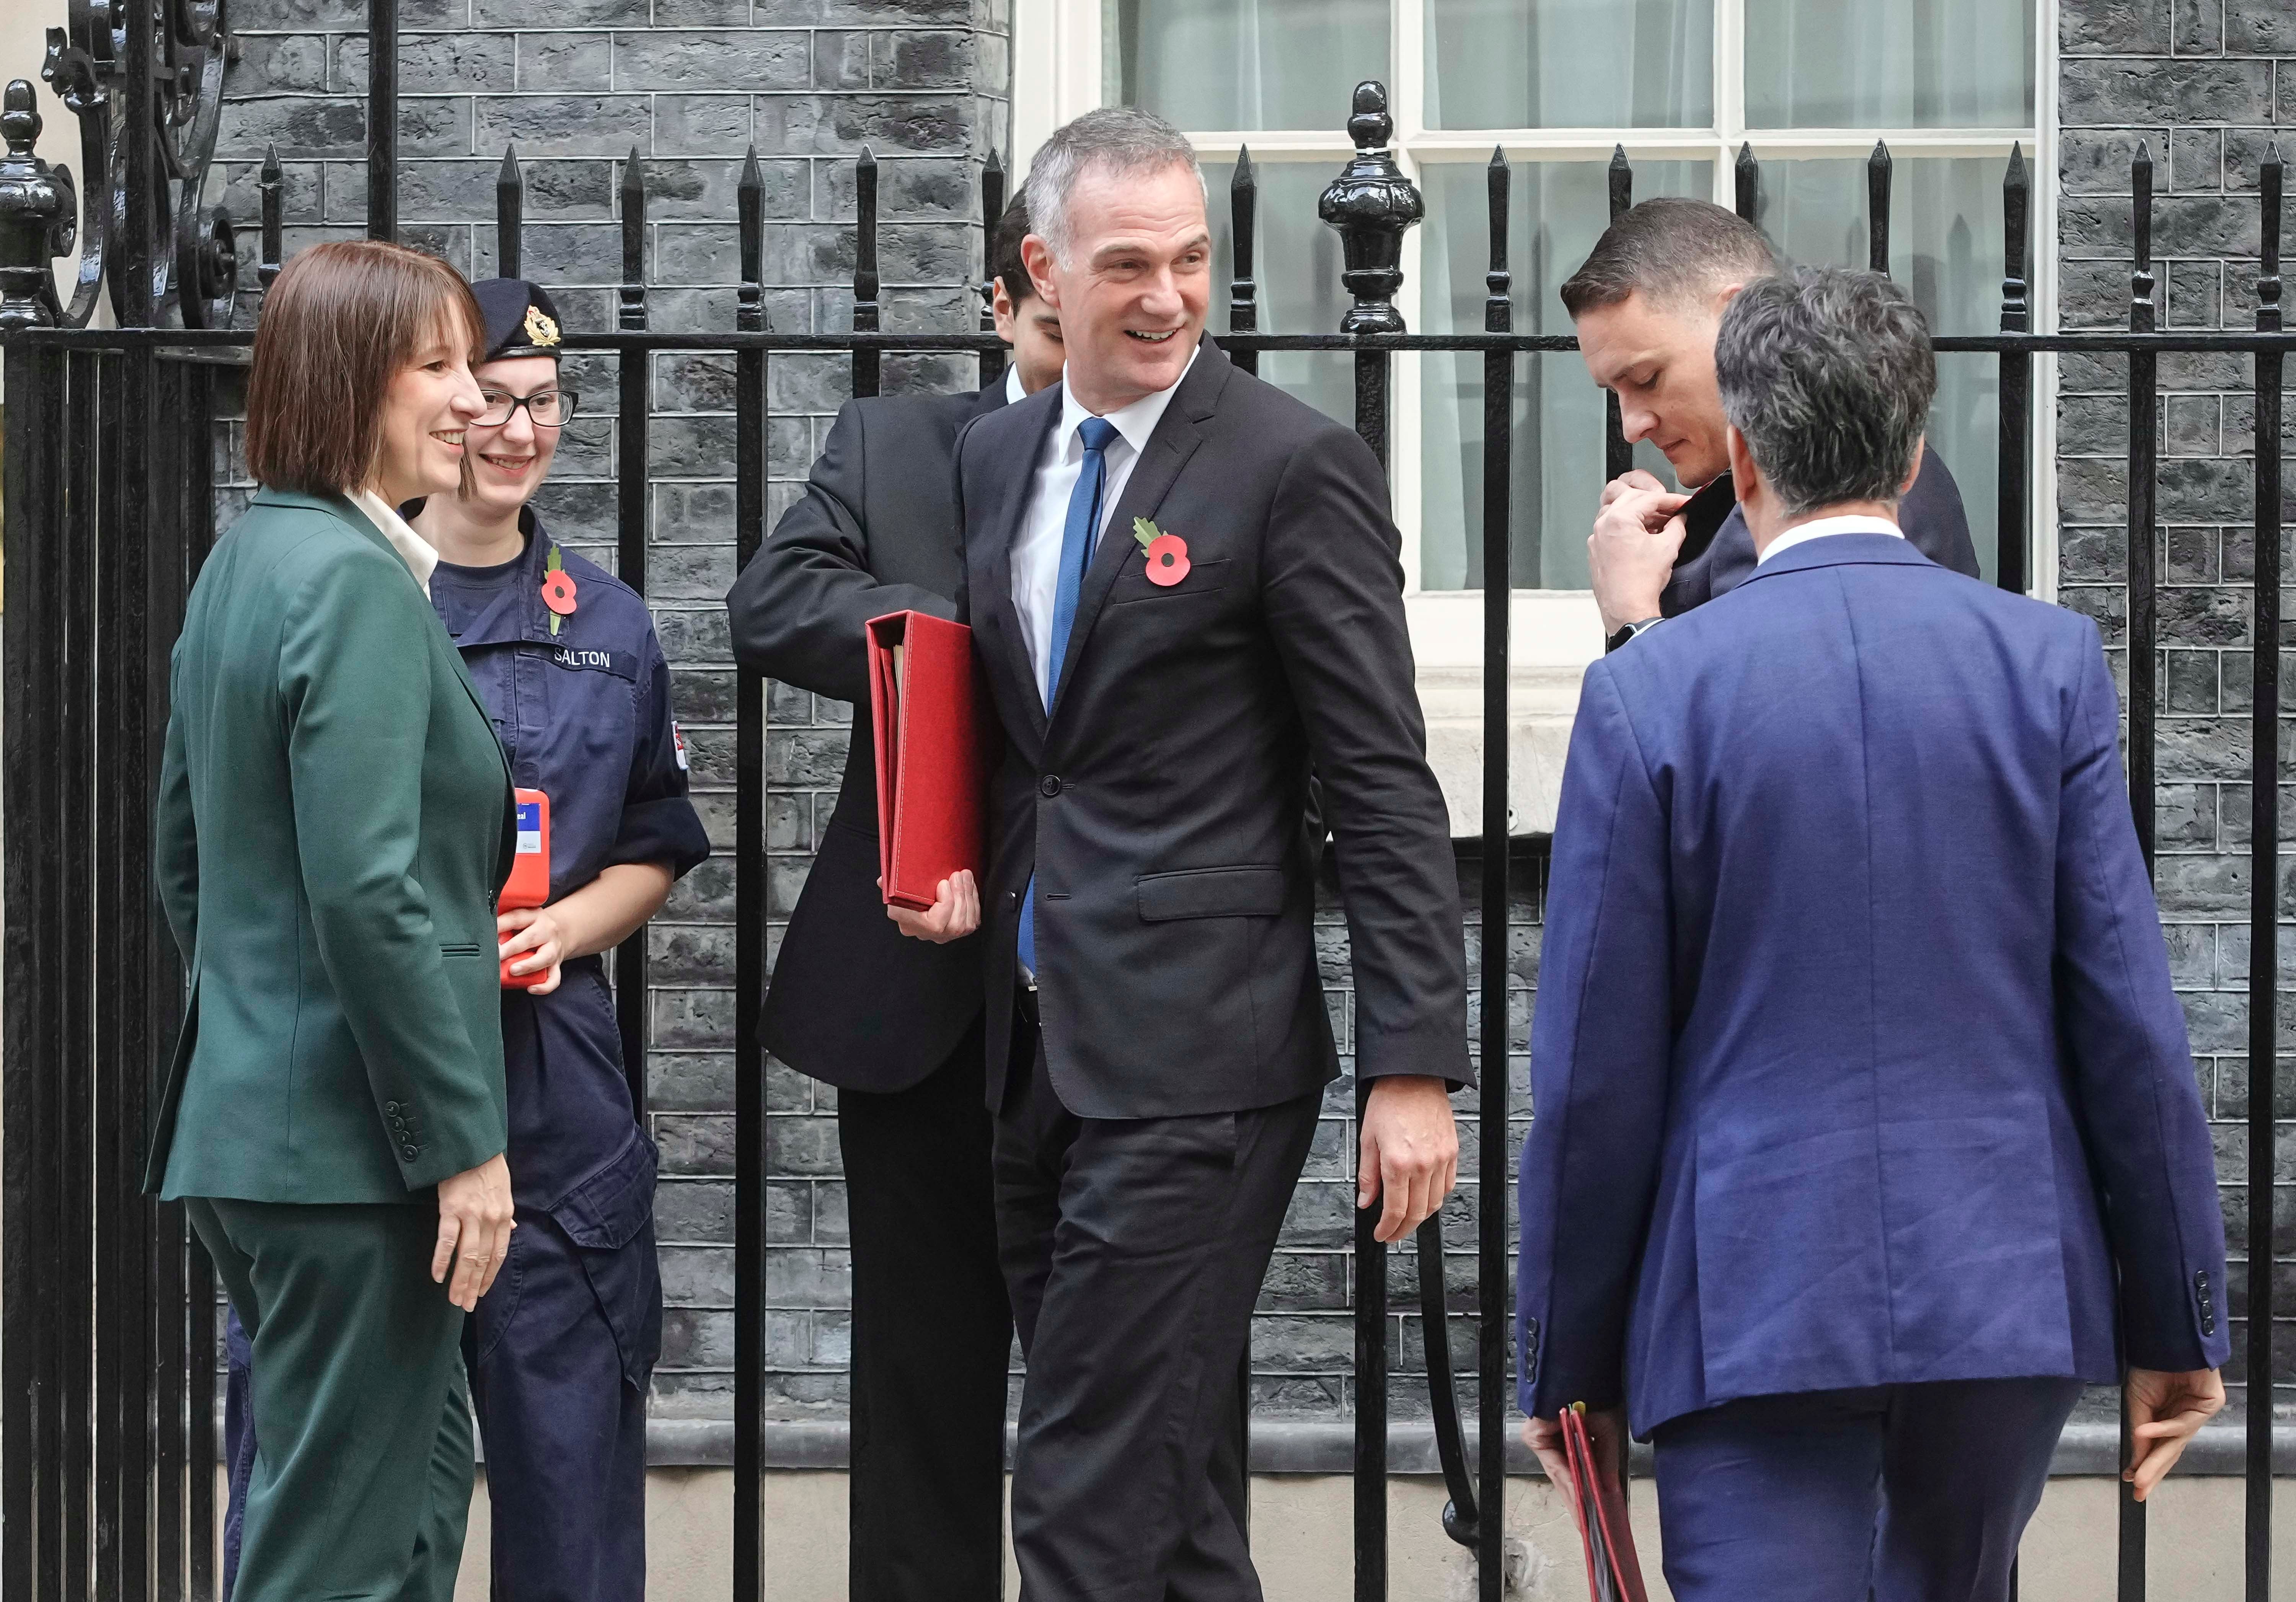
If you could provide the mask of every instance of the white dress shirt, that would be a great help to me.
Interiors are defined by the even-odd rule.
[[[1016,404],[1025,396],[1017,363],[1009,363],[1005,370],[1004,389],[1005,405]]]
[[[1891,519],[1870,514],[1852,514],[1817,519],[1795,526],[1775,537],[1758,560],[1758,567],[1794,546],[1827,535],[1849,534],[1879,534],[1903,538],[1902,531]]]
[[[397,551],[427,598],[430,594],[430,579],[439,560],[437,552],[387,502],[369,489],[361,488],[347,491],[347,497],[373,521]]]
[[[1051,643],[1062,541],[1070,502],[1079,478],[1084,450],[1078,429],[1090,413],[1063,384],[1061,419],[1037,468],[1031,497],[1012,548],[1012,596],[1029,650],[1041,698],[1046,694],[1051,671]],[[1100,527],[1093,532],[1095,550],[1133,470],[1188,369],[1174,385],[1105,415],[1119,435],[1105,449],[1105,479],[1101,499]]]

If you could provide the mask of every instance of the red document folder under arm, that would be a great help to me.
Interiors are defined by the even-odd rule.
[[[990,718],[977,676],[969,626],[909,610],[872,619],[865,625],[875,758],[882,890],[886,903],[922,911],[935,904],[939,883],[962,869],[981,873]]]
[[[1564,1451],[1581,1531],[1593,1602],[1648,1602],[1630,1526],[1623,1485],[1599,1472],[1583,1412],[1573,1407],[1562,1414]]]

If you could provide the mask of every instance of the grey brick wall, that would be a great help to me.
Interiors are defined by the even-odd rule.
[[[2160,575],[2159,895],[2218,1148],[2233,1269],[2234,1356],[2226,1378],[2244,1385],[2248,984],[2253,582],[2251,360],[2237,355],[2162,357],[2156,562]],[[2161,327],[2178,330],[2253,327],[2259,239],[2256,173],[2268,139],[2296,159],[2296,12],[2283,0],[2062,0],[2061,16],[2061,322],[2068,329],[2125,326],[2129,296],[2129,159],[2142,139],[2156,163],[2153,234]],[[2058,429],[2061,601],[2097,618],[2126,683],[2127,360],[2067,358],[2061,366]],[[2274,1377],[2280,1416],[2296,1408],[2296,1184],[2276,1186],[2273,1251],[2279,1260]],[[2296,1125],[2280,1124],[2276,1177],[2296,1181]],[[2279,877],[2284,914],[2296,910],[2296,859],[2284,854]],[[2296,929],[2283,924],[2281,982],[2296,977]],[[2282,992],[2281,1047],[2296,1043],[2295,997]],[[2296,837],[2296,803],[2283,792],[2283,854]],[[2296,748],[2296,728],[2283,723],[2283,775]],[[2296,1097],[2282,1090],[2280,1116],[2296,1118]]]

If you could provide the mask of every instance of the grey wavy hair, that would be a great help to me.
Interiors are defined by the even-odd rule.
[[[1831,267],[1803,267],[1791,275],[1755,281],[1734,298],[1721,319],[1714,356],[1723,407],[1791,517],[1851,501],[1897,502],[1924,430],[1938,380],[1926,320],[1906,292],[1882,274]]]
[[[1203,179],[1194,146],[1176,127],[1151,112],[1130,107],[1107,107],[1086,112],[1057,129],[1032,158],[1023,191],[1034,233],[1045,241],[1059,261],[1067,266],[1074,241],[1068,211],[1068,199],[1078,177],[1090,169],[1107,169],[1120,176],[1177,165],[1186,166],[1202,186]]]

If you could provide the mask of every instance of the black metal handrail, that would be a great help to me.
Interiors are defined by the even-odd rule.
[[[213,1280],[177,1210],[132,1193],[144,1118],[142,1073],[170,1038],[180,993],[166,936],[136,908],[168,652],[183,594],[215,529],[209,438],[218,364],[240,359],[247,331],[220,327],[239,278],[236,253],[176,254],[178,278],[153,278],[146,254],[108,244],[108,271],[135,279],[129,327],[56,328],[95,291],[84,276],[69,307],[44,290],[48,258],[69,250],[73,195],[29,153],[37,122],[29,85],[10,86],[4,131],[10,185],[0,191],[0,349],[5,349],[7,601],[20,621],[5,633],[5,1039],[0,1042],[0,1590],[12,1598],[210,1595]],[[1400,353],[1479,354],[1484,359],[1482,828],[1478,862],[1477,1415],[1472,1465],[1454,1385],[1440,1221],[1430,1221],[1414,1243],[1432,1424],[1450,1499],[1445,1526],[1479,1557],[1480,1596],[1496,1602],[1503,1582],[1513,1304],[1509,1294],[1509,690],[1514,371],[1518,357],[1577,347],[1572,336],[1515,333],[1506,245],[1513,169],[1496,151],[1486,174],[1490,245],[1483,329],[1413,333],[1394,309],[1403,236],[1423,204],[1387,151],[1386,101],[1377,85],[1357,89],[1349,126],[1357,151],[1325,195],[1324,215],[1341,233],[1351,298],[1343,332],[1270,332],[1259,329],[1256,168],[1241,151],[1229,195],[1234,272],[1219,342],[1255,372],[1263,352],[1344,352],[1354,357],[1354,423],[1384,462],[1390,434],[1390,371]],[[2132,164],[2135,254],[2128,329],[2037,333],[2028,301],[2030,175],[2021,149],[2004,173],[2005,259],[1999,331],[1938,336],[1939,352],[1987,354],[2000,363],[1997,582],[2029,587],[2033,361],[2036,355],[2126,355],[2130,403],[2128,500],[2130,793],[2151,855],[2158,682],[2154,415],[2158,356],[2168,353],[2247,353],[2256,357],[2246,1457],[2251,1602],[2263,1602],[2269,1579],[2280,472],[2283,360],[2296,335],[2281,328],[2277,153],[2258,175],[2263,258],[2254,331],[2155,331],[2148,157]],[[985,382],[1001,373],[1004,347],[988,331],[885,331],[876,245],[876,164],[865,151],[856,168],[853,329],[848,333],[777,332],[767,326],[761,178],[753,151],[737,186],[741,284],[733,327],[668,331],[650,325],[646,163],[636,151],[622,166],[617,328],[566,336],[566,349],[643,357],[692,350],[734,354],[736,558],[746,564],[762,540],[767,506],[767,373],[776,354],[849,357],[856,395],[876,393],[888,352],[972,354]],[[734,1467],[738,1506],[756,1509],[762,1443],[767,1120],[762,1073],[735,1075]],[[1356,1597],[1370,1602],[1387,1592],[1388,1312],[1385,1255],[1358,1218],[1356,1258]],[[767,969],[763,680],[735,669],[735,1060],[762,1062],[755,1020]],[[624,359],[617,437],[617,553],[622,575],[644,593],[652,401],[646,360]],[[617,1003],[636,1097],[644,1094],[644,936],[617,955]],[[507,151],[496,182],[500,264],[523,261],[523,172]],[[1867,259],[1886,266],[1893,164],[1885,145],[1867,163]],[[147,173],[111,175],[125,237],[176,202]],[[280,169],[261,169],[260,253],[251,295],[275,278],[283,251]],[[388,116],[378,105],[368,225],[386,235],[396,225]],[[747,1510],[734,1523],[736,1594],[761,1594],[763,1530]],[[2143,1510],[2122,1512],[2121,1595],[2142,1596]],[[1742,215],[1757,210],[1762,174],[1751,147],[1733,172]],[[1004,175],[992,156],[982,170],[982,223],[1001,212]],[[1631,202],[1634,176],[1621,149],[1608,169],[1613,214]],[[1614,474],[1631,463],[1612,401],[1605,461]],[[386,57],[396,8],[380,4],[374,57]],[[119,1005],[93,1007],[98,976],[119,987]],[[181,293],[181,262],[217,295]],[[392,102],[390,70],[371,66],[380,102]]]

